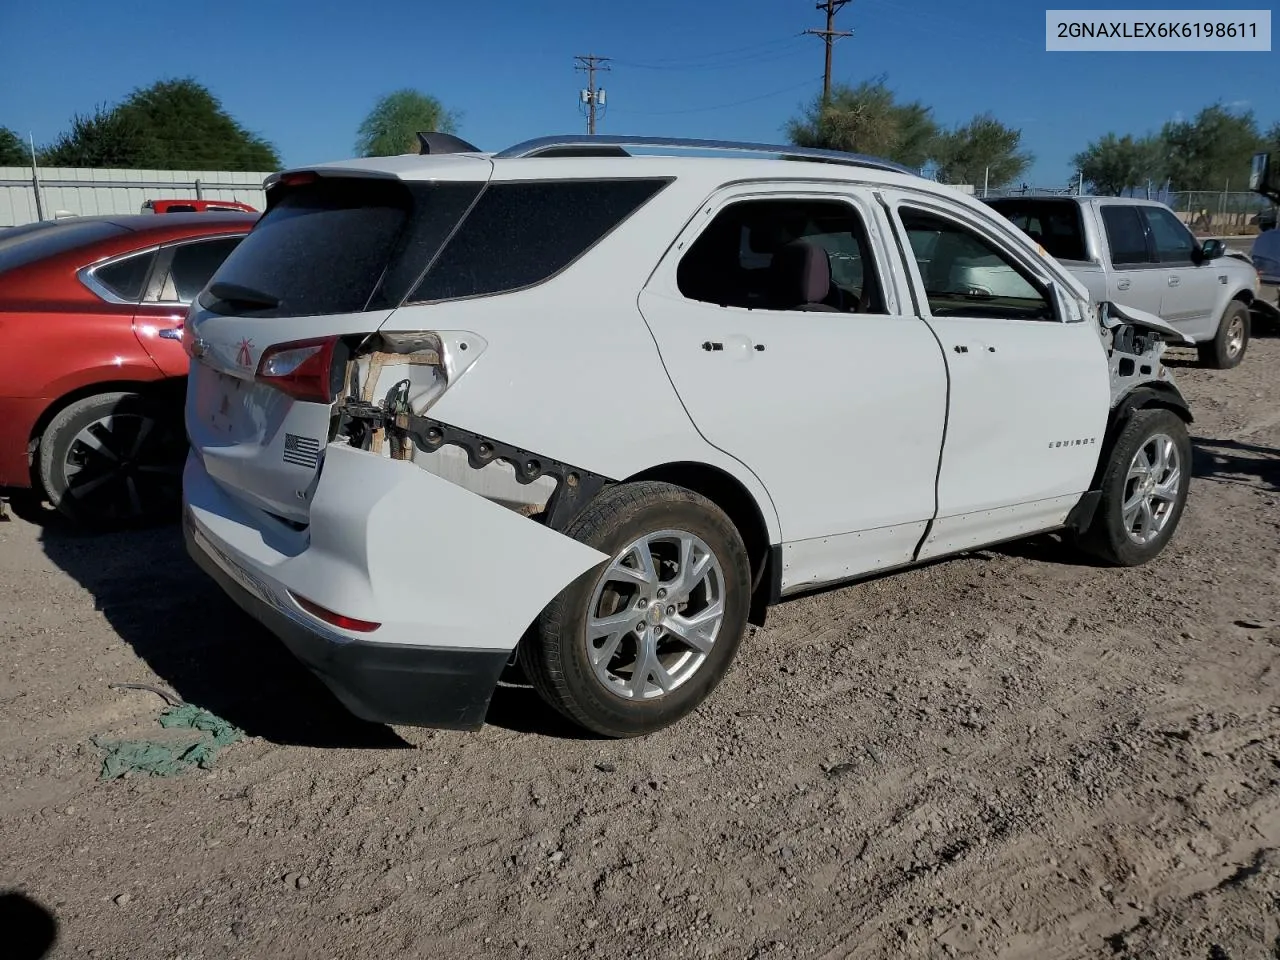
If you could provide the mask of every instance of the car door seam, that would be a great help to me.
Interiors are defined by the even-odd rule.
[[[940,509],[940,482],[948,432],[951,407],[951,372],[945,349],[937,332],[923,315],[921,300],[912,276],[898,222],[888,202],[880,191],[875,191],[875,197],[883,209],[891,230],[916,316],[930,333],[938,347],[942,362],[946,385],[944,404],[942,432],[936,464],[933,501],[933,511],[912,554],[912,562],[916,562],[931,534]]]

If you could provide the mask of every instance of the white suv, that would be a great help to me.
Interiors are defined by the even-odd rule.
[[[449,140],[453,153],[344,161],[269,178],[267,211],[193,305],[184,334],[192,358],[186,416],[193,449],[185,471],[185,530],[191,555],[244,608],[275,632],[359,716],[384,722],[473,729],[481,724],[501,672],[516,659],[542,696],[574,721],[605,736],[640,735],[676,721],[708,696],[729,667],[747,627],[782,597],[1045,531],[1062,531],[1108,563],[1142,564],[1166,546],[1185,506],[1191,470],[1187,408],[1160,359],[1165,339],[1181,337],[1157,317],[1091,303],[1086,289],[1015,227],[981,203],[880,160],[769,145],[592,137],[539,139],[490,155]],[[968,262],[1004,277],[995,295],[932,278],[924,247],[942,242]]]

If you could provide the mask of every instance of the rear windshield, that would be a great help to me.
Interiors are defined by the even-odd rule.
[[[1055,259],[1083,261],[1088,260],[1079,205],[1069,200],[1002,198],[989,201],[990,205],[1038,243]]]
[[[225,313],[247,312],[255,316],[300,316],[357,312],[371,308],[375,291],[379,292],[394,271],[388,269],[392,261],[401,262],[406,248],[420,262],[411,279],[415,279],[483,185],[479,184],[411,184],[385,178],[320,178],[313,183],[285,189],[232,254],[224,262],[201,297],[201,305]],[[210,290],[221,285],[232,285],[254,293],[253,301],[221,302]],[[400,299],[408,289],[408,283],[400,277]]]
[[[326,178],[281,192],[238,248],[227,259],[199,298],[202,306],[224,314],[244,314],[258,317],[336,314],[394,308],[407,300],[418,302],[492,294],[523,288],[550,278],[578,258],[663,187],[667,180],[537,181],[485,184],[481,182],[419,182],[351,177]]]
[[[127,229],[109,221],[92,220],[33,223],[0,232],[0,274],[48,257],[59,255],[109,238],[127,233]]]

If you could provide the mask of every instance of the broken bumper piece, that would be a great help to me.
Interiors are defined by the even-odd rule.
[[[499,677],[521,635],[546,604],[579,575],[607,559],[603,554],[403,461],[392,461],[344,446],[327,449],[305,532],[295,530],[233,499],[207,475],[197,456],[189,458],[184,477],[184,535],[191,555],[240,607],[268,628],[323,681],[353,714],[375,722],[473,730],[482,724]],[[300,600],[366,623],[364,628],[342,629],[310,613]]]

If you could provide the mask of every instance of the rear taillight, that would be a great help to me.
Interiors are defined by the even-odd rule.
[[[381,627],[380,623],[361,620],[337,613],[289,590],[290,595],[299,606],[308,613],[323,621],[339,628],[354,632],[372,632]]]
[[[262,354],[255,377],[257,382],[270,386],[298,400],[319,403],[332,403],[341,387],[346,351],[341,349],[341,337],[333,337],[291,342],[268,347]]]

